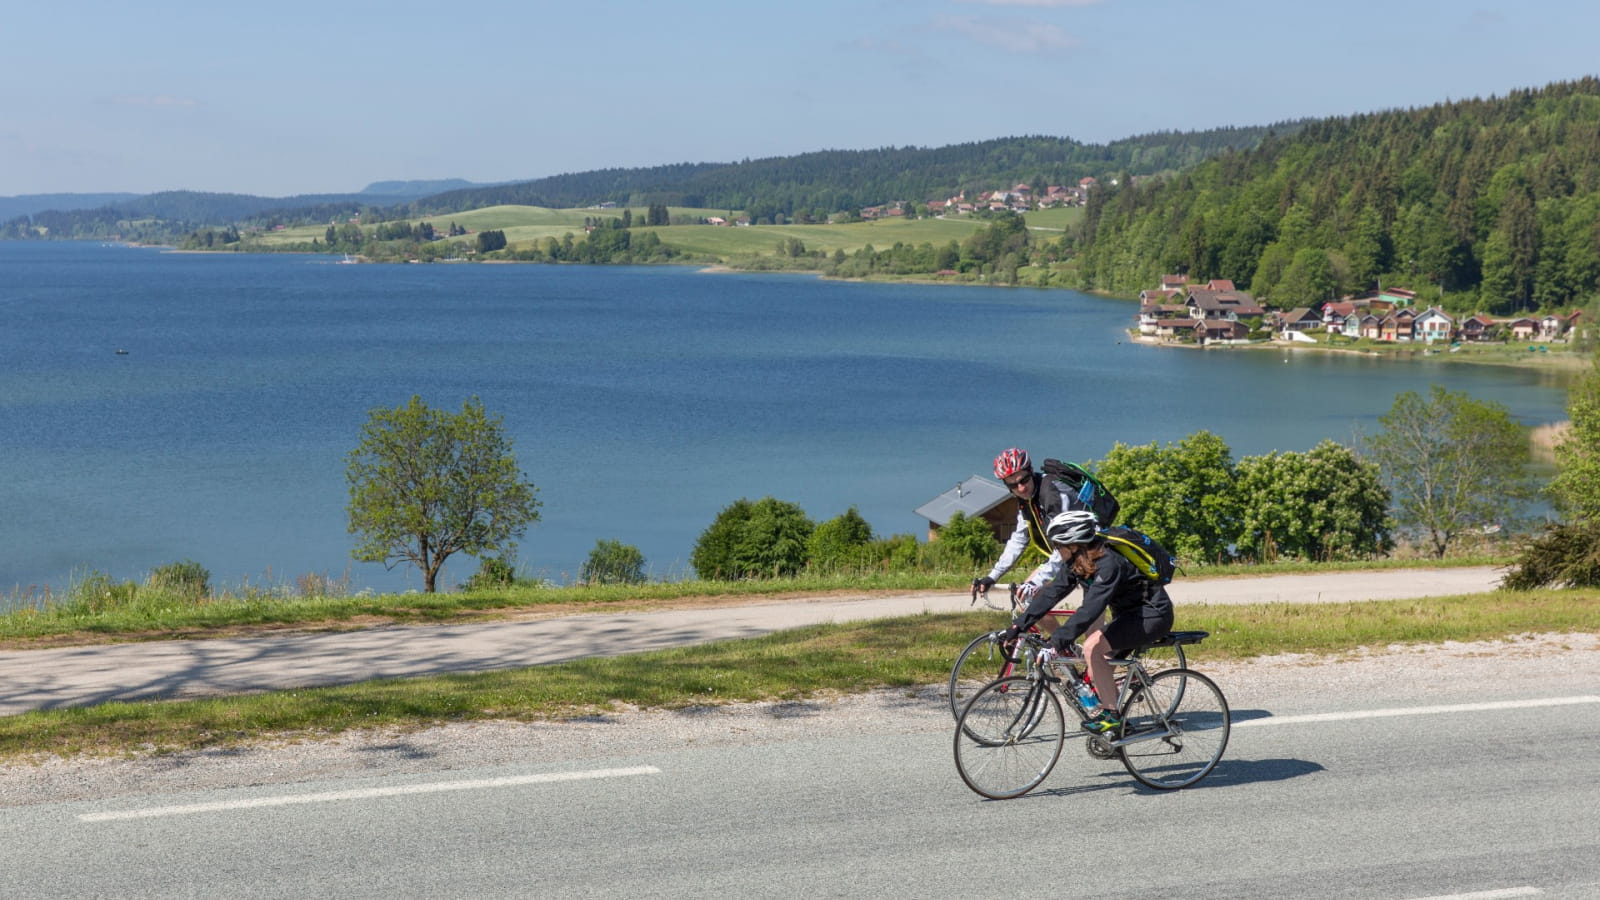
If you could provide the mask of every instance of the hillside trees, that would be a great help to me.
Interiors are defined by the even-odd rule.
[[[1600,195],[1600,79],[1586,78],[1496,98],[1449,102],[1432,107],[1322,120],[1240,152],[1221,154],[1175,177],[1127,182],[1095,192],[1080,230],[1082,286],[1131,293],[1149,286],[1161,272],[1182,271],[1193,281],[1224,277],[1275,306],[1304,305],[1322,273],[1307,250],[1325,253],[1337,293],[1356,292],[1396,278],[1441,288],[1458,312],[1480,311],[1501,315],[1579,303],[1596,292],[1600,241],[1594,205]]]

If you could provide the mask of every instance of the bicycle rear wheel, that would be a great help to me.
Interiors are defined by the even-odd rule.
[[[1171,790],[1193,785],[1211,772],[1224,753],[1230,733],[1230,712],[1221,690],[1207,677],[1195,671],[1179,669],[1154,674],[1148,686],[1138,692],[1124,712],[1124,725],[1118,741],[1129,741],[1117,749],[1126,768],[1138,781],[1154,789]]]
[[[1004,648],[996,638],[994,631],[975,637],[959,655],[951,671],[948,690],[953,718],[958,720],[972,697],[984,686],[998,678],[1007,677],[1017,670],[1027,672],[1028,666],[1008,663]],[[1025,639],[1018,648],[1024,660],[1036,651]]]
[[[1015,677],[994,681],[976,693],[965,708],[955,730],[954,757],[961,779],[975,792],[992,800],[1019,797],[1043,782],[1059,758],[1065,736],[1065,720],[1059,699],[1043,682]]]

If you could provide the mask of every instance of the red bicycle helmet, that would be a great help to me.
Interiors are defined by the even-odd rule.
[[[1031,472],[1031,461],[1027,452],[1019,448],[1010,448],[994,459],[994,471],[996,476],[1002,480],[1024,471]]]

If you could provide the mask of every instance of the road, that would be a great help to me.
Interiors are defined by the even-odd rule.
[[[600,614],[455,626],[392,626],[361,631],[143,643],[0,652],[0,715],[118,701],[207,696],[350,683],[369,679],[505,669],[759,635],[802,625],[971,609],[967,594],[918,592],[892,596],[837,597],[640,613]],[[1196,580],[1176,583],[1169,588],[1180,613],[1189,604],[1284,602],[1343,602],[1462,594],[1492,590],[1501,574],[1490,566]]]
[[[1227,756],[1208,780],[1188,790],[1163,794],[1140,788],[1118,764],[1093,761],[1072,745],[1041,789],[1017,801],[985,802],[961,785],[950,759],[951,724],[937,697],[883,697],[861,718],[812,703],[766,710],[770,734],[733,739],[714,727],[653,741],[629,741],[620,732],[651,727],[626,718],[585,727],[619,732],[589,745],[530,742],[514,757],[472,764],[449,748],[400,738],[334,777],[246,782],[209,790],[181,786],[181,770],[213,763],[188,759],[145,787],[125,779],[111,795],[0,808],[0,897],[442,898],[972,897],[1265,898],[1600,898],[1600,755],[1594,750],[1600,710],[1592,666],[1550,691],[1532,674],[1502,681],[1493,699],[1551,702],[1514,713],[1488,705],[1473,653],[1452,662],[1461,676],[1394,683],[1391,694],[1343,689],[1283,694],[1234,676],[1236,724]]]
[[[474,723],[410,732],[139,759],[66,760],[0,769],[0,898],[238,898],[937,897],[1302,898],[1486,900],[1600,898],[1600,635],[1581,634],[1426,649],[1382,650],[1335,659],[1285,658],[1202,666],[1228,691],[1235,725],[1227,755],[1212,775],[1194,788],[1166,794],[1142,788],[1115,762],[1094,761],[1073,744],[1040,790],[1016,801],[986,802],[965,789],[951,762],[952,722],[938,688],[730,707],[630,712],[567,723]],[[594,637],[613,649],[632,631],[616,622]],[[1219,603],[1240,585],[1178,600]]]

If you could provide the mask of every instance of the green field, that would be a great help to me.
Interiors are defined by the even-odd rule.
[[[635,235],[654,231],[664,244],[693,258],[717,262],[758,255],[773,255],[780,242],[794,237],[812,251],[853,253],[869,245],[882,251],[897,243],[942,245],[964,239],[987,225],[977,218],[905,220],[896,218],[837,225],[726,226],[684,225],[633,228]],[[569,234],[581,241],[585,219],[621,218],[623,209],[555,209],[540,207],[505,205],[412,220],[413,224],[429,221],[441,233],[454,224],[473,232],[504,230],[509,245],[526,247],[546,238],[560,239]],[[262,249],[285,248],[324,240],[327,225],[297,227],[260,235],[251,239]],[[673,217],[729,217],[728,210],[673,207],[668,210]],[[471,234],[451,240],[469,248],[474,239]],[[645,219],[645,208],[632,209],[635,222]],[[1071,211],[1052,209],[1051,214]]]
[[[1030,229],[1047,232],[1063,232],[1069,227],[1076,225],[1083,220],[1086,210],[1081,207],[1058,207],[1026,213],[1024,219]]]

